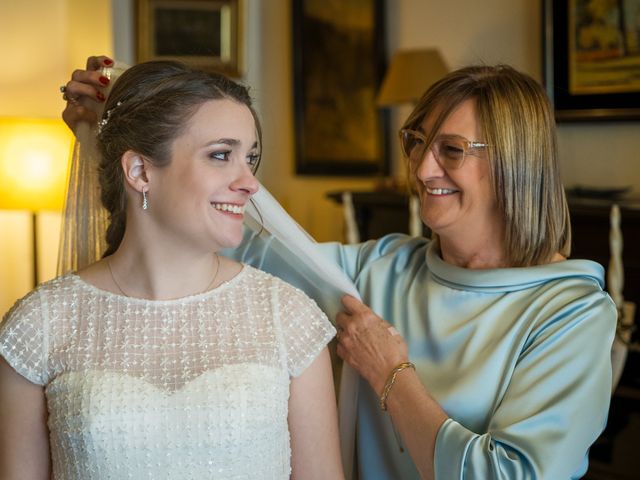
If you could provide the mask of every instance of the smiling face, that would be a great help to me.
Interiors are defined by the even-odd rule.
[[[171,160],[168,165],[160,167],[147,163],[149,207],[147,214],[151,215],[157,226],[173,241],[177,240],[183,248],[196,248],[205,251],[216,251],[222,248],[237,246],[241,240],[245,205],[258,188],[258,183],[251,170],[259,156],[254,118],[246,106],[228,99],[206,101],[201,105],[190,119],[183,133],[174,140],[171,147]]]
[[[472,150],[472,154],[467,154],[461,168],[450,169],[436,160],[432,149],[427,149],[425,154],[412,169],[416,182],[421,201],[421,217],[424,223],[440,236],[443,246],[448,240],[459,242],[463,239],[501,242],[504,226],[492,185],[488,154],[485,149]],[[444,121],[435,138],[460,137],[473,142],[484,142],[473,98],[463,101]],[[417,129],[423,133],[430,133],[433,115],[424,120]]]

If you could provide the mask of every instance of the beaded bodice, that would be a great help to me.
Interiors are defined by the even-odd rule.
[[[287,479],[290,473],[290,444],[287,423],[287,408],[290,376],[298,376],[313,360],[335,332],[323,313],[300,290],[246,265],[235,278],[212,291],[177,300],[151,301],[124,297],[99,290],[71,273],[45,284],[16,304],[0,327],[0,354],[24,377],[45,387],[54,478],[75,479],[186,479],[191,478],[250,479]]]

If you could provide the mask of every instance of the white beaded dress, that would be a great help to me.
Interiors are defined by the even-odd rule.
[[[212,291],[176,300],[156,301],[130,298],[106,292],[87,283],[74,273],[46,282],[14,305],[0,325],[0,353],[15,370],[31,382],[45,387],[53,474],[53,479],[288,479],[290,475],[290,442],[287,421],[290,377],[302,374],[336,332],[315,303],[299,290],[270,275],[246,265],[236,277]]]

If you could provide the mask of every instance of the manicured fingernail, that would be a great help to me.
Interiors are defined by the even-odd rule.
[[[113,60],[106,58],[108,59],[104,59],[103,62],[105,65],[109,66],[113,64]]]
[[[96,96],[98,100],[103,101],[105,101],[105,97],[101,92],[97,92]]]
[[[99,82],[104,85],[108,85],[108,84],[110,80],[105,76],[100,76],[99,78]]]

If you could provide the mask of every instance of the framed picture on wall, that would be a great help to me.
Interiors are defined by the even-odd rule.
[[[558,121],[604,120],[621,120],[640,119],[640,0],[614,0],[597,3],[590,0],[569,0],[563,1],[543,0],[544,77],[547,91],[553,103]]]
[[[375,98],[384,73],[384,61],[383,0],[362,0],[343,2],[328,2],[324,0],[293,0],[293,37],[296,161],[296,173],[308,175],[385,175],[389,169],[386,135],[388,114],[376,107]]]
[[[239,59],[240,49],[239,0],[137,0],[137,61],[158,60],[178,60],[205,70],[221,72],[234,77],[240,76]]]

